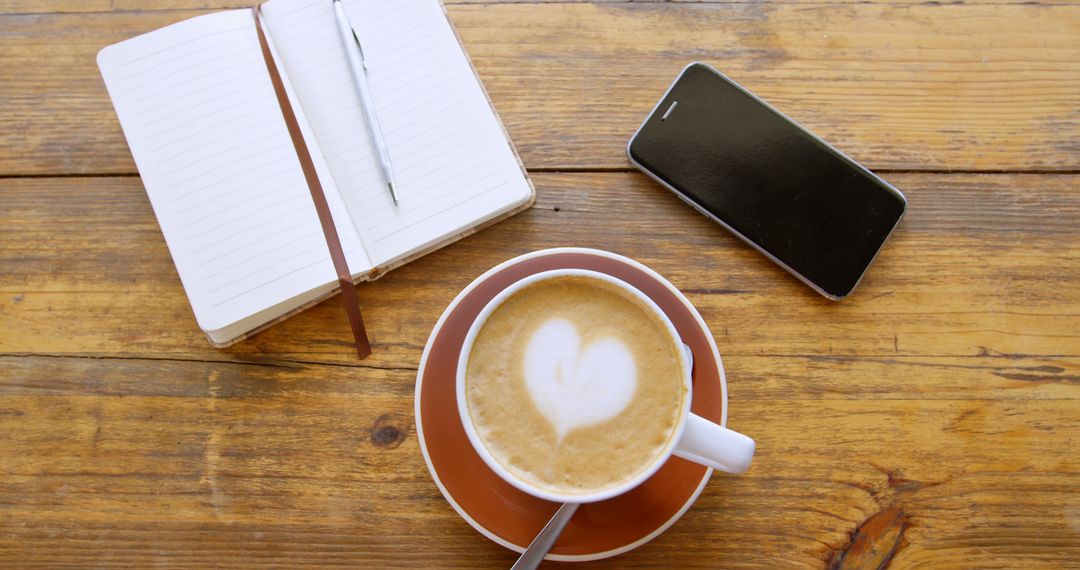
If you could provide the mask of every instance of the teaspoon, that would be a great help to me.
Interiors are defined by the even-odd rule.
[[[543,529],[536,537],[511,568],[511,570],[533,570],[538,567],[541,562],[550,550],[581,503],[564,503],[556,512]]]

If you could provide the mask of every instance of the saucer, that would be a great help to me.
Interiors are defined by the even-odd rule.
[[[474,451],[462,427],[456,404],[455,373],[464,337],[479,312],[503,288],[531,274],[554,269],[577,268],[593,270],[619,278],[645,293],[664,311],[694,355],[692,412],[722,425],[726,422],[726,388],[722,363],[715,342],[700,314],[674,286],[651,269],[626,257],[604,251],[580,248],[556,248],[525,254],[494,267],[469,284],[448,306],[430,334],[419,366],[415,402],[415,425],[424,460],[438,488],[456,512],[480,533],[510,550],[521,553],[561,505],[525,494],[497,476]],[[581,505],[545,559],[560,561],[590,561],[625,553],[651,540],[675,523],[700,495],[713,470],[673,456],[652,477],[634,489],[613,499]]]

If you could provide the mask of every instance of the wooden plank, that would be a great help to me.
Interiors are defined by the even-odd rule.
[[[583,245],[620,252],[654,267],[687,293],[708,322],[724,355],[786,354],[819,357],[910,357],[1010,355],[1078,356],[1079,239],[1080,196],[1075,175],[982,175],[900,174],[889,177],[911,200],[909,214],[856,293],[841,304],[825,300],[644,177],[637,173],[537,174],[538,202],[531,210],[397,270],[373,283],[359,285],[358,292],[375,348],[365,366],[414,368],[432,326],[449,301],[474,277],[503,260],[539,248]],[[138,178],[0,179],[0,269],[0,354],[102,355],[272,362],[286,360],[359,364],[348,348],[350,337],[339,299],[332,299],[227,350],[211,349],[198,330]]]
[[[1075,107],[1080,91],[1080,5],[941,5],[633,4],[450,5],[447,9],[528,167],[535,169],[626,168],[625,142],[681,67],[693,59],[712,63],[854,157],[877,169],[1077,171],[1080,158],[1080,126]],[[100,47],[199,13],[192,11],[136,12],[0,16],[6,40],[0,45],[0,99],[6,111],[0,122],[0,174],[120,174],[135,170],[93,59]]]
[[[250,0],[52,0],[48,3],[32,0],[0,0],[0,14],[40,14],[168,10],[219,10],[251,7],[254,3]],[[724,4],[735,0],[718,1],[714,0],[441,0],[445,5],[460,4],[528,4],[563,3],[620,3],[633,2],[640,3],[657,2]],[[837,3],[859,2],[864,3],[870,1],[877,3],[908,3],[919,4],[934,3],[927,0],[841,0]],[[965,3],[995,4],[1020,4],[1022,0],[975,0]],[[821,0],[794,0],[798,2],[817,3]],[[1063,2],[1050,2],[1058,4]]]
[[[193,10],[208,11],[243,8],[248,8],[257,3],[252,0],[51,0],[47,3],[31,0],[0,0],[0,14],[51,14],[107,12],[140,12],[174,10]],[[528,4],[551,3],[620,3],[628,0],[440,0],[444,5],[463,4],[506,4],[511,3]],[[670,0],[630,0],[637,2],[664,2]],[[1007,0],[976,0],[982,2],[993,2],[1002,3]],[[680,2],[684,1],[697,2],[702,0],[675,0]],[[923,0],[906,0],[914,2]],[[709,3],[713,0],[703,0]]]
[[[0,566],[98,566],[119,567],[236,568],[254,565],[383,567],[418,566],[508,567],[514,556],[478,535],[443,501],[422,462],[412,418],[413,371],[363,371],[337,366],[277,366],[111,359],[0,357],[0,432],[5,434],[4,453],[0,453]],[[934,375],[870,358],[854,364],[874,374],[860,392],[821,390],[821,384],[836,386],[844,367],[811,365],[803,379],[783,385],[732,377],[731,426],[756,436],[760,449],[750,472],[740,477],[717,475],[682,521],[649,545],[611,561],[612,568],[648,565],[727,567],[851,567],[882,547],[898,568],[954,564],[969,567],[1064,567],[1080,557],[1077,458],[1069,452],[1080,431],[1080,403],[1076,362],[1058,362],[1070,377],[1050,399],[1037,381],[997,390],[963,368],[937,376],[941,385],[968,383],[958,395],[931,385]],[[801,357],[751,356],[737,359],[763,377],[783,378],[807,364]],[[392,425],[400,436],[381,446],[370,435],[375,425]],[[1028,359],[986,358],[995,366],[1025,365]]]

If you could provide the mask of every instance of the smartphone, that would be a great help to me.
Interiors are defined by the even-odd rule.
[[[907,201],[900,191],[711,67],[700,62],[687,65],[631,139],[627,151],[630,162],[699,211],[708,216],[823,295],[836,301],[845,298],[852,292],[905,213]]]

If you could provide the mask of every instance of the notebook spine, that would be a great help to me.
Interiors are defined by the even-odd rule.
[[[535,203],[536,195],[535,187],[519,154],[502,120],[467,51],[463,49],[466,60],[493,114],[506,142],[512,153],[528,185],[530,192],[529,199],[519,206],[411,254],[370,270],[353,280],[354,284],[379,279],[391,271],[469,236],[528,209]],[[318,304],[335,295],[340,289],[336,288],[312,301],[292,310],[237,337],[223,342],[216,342],[207,334],[207,338],[212,347],[223,348],[251,337],[284,320]],[[440,0],[440,7],[455,38],[459,45],[463,45],[460,37],[450,18],[445,6]]]

